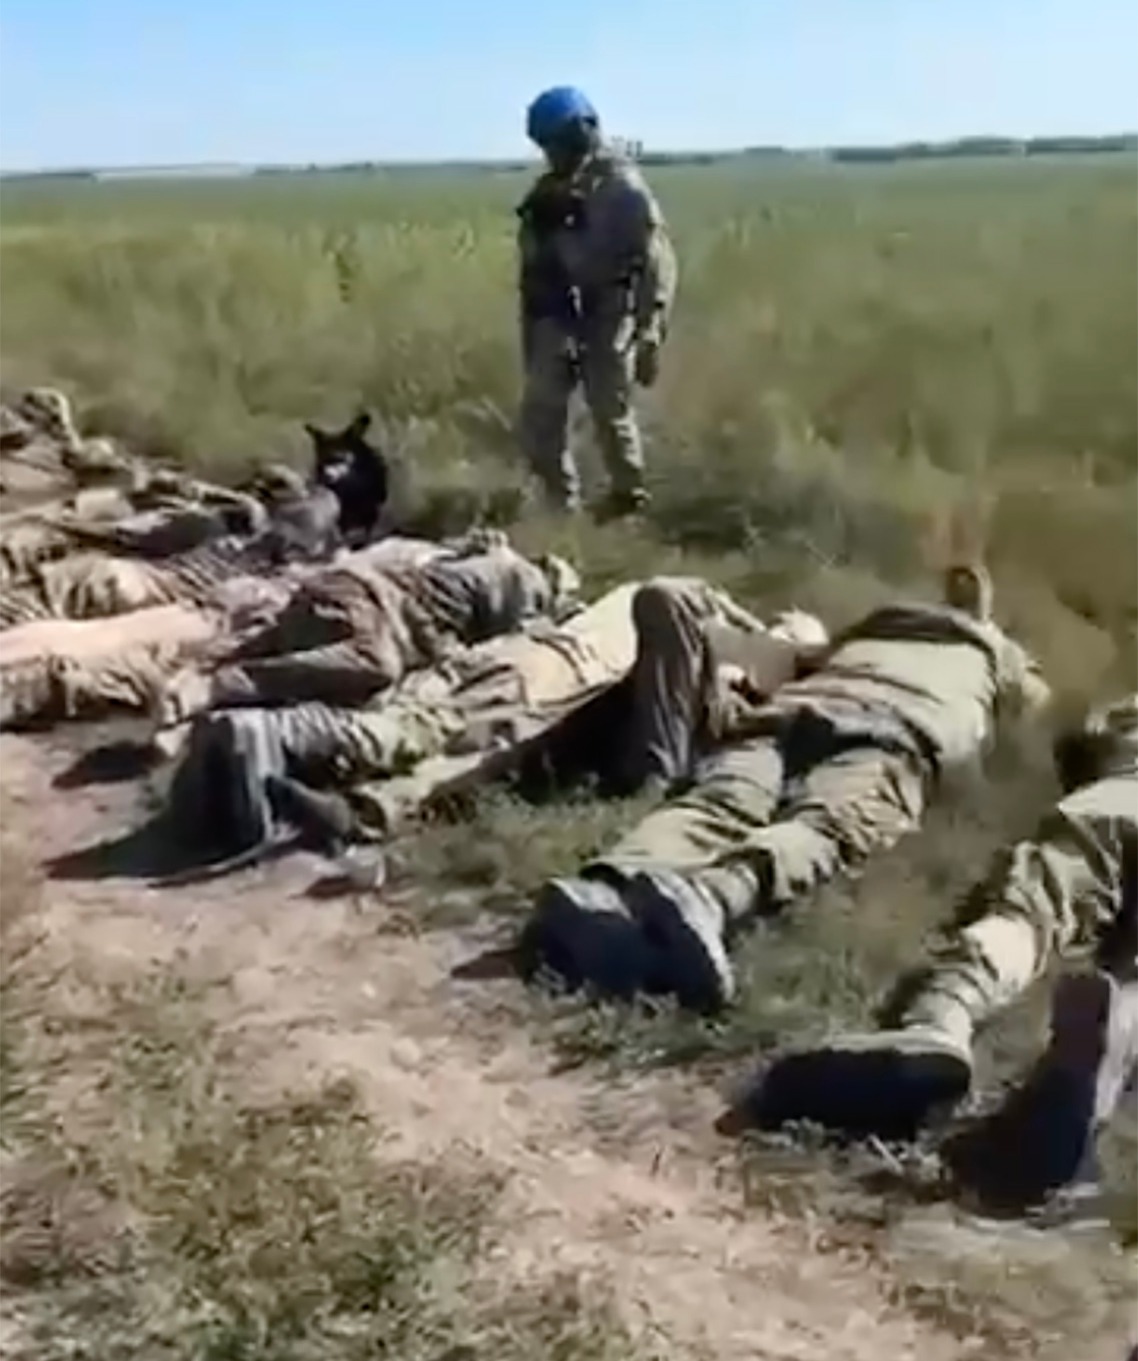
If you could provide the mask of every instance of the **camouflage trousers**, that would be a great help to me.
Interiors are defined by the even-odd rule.
[[[598,862],[621,872],[658,868],[694,873],[716,866],[742,866],[754,873],[758,892],[728,903],[727,926],[744,923],[756,911],[780,910],[840,873],[858,870],[873,853],[887,849],[919,826],[925,805],[927,773],[922,760],[899,733],[895,744],[883,744],[880,732],[860,737],[821,708],[771,706],[761,720],[766,731],[729,745],[702,762],[689,788],[650,813]]]
[[[690,777],[699,758],[715,746],[749,706],[727,686],[710,647],[709,626],[722,620],[722,594],[698,579],[661,577],[641,585],[633,598],[632,611],[637,637],[637,653],[629,684],[631,713],[623,734],[622,775],[632,788],[651,780],[670,784]]]
[[[187,746],[170,788],[169,803],[177,822],[205,839],[217,834],[245,846],[269,839],[277,829],[268,792],[269,776],[289,776],[315,786],[341,785],[350,788],[355,782],[404,769],[440,749],[456,729],[456,717],[443,705],[403,703],[378,710],[336,709],[318,702],[282,708],[238,708],[200,715],[191,726]]]
[[[630,316],[620,313],[584,325],[579,355],[566,324],[545,318],[526,323],[524,345],[525,379],[520,414],[520,438],[524,454],[555,504],[572,507],[580,501],[580,477],[568,441],[569,402],[580,384],[614,491],[619,494],[634,494],[643,487],[644,464],[640,432],[634,407],[634,322]]]
[[[36,619],[92,619],[112,616],[186,599],[187,593],[176,576],[159,564],[92,553],[77,553],[55,562],[39,564],[27,584],[0,591],[0,629]]]
[[[118,488],[87,488],[64,498],[58,498],[0,515],[0,585],[11,586],[29,583],[40,565],[57,560],[77,551],[80,544],[76,531],[98,533],[110,530],[115,523],[130,515],[133,509],[129,496]]]
[[[49,621],[29,624],[6,631],[0,651],[0,728],[96,716],[115,709],[145,710],[155,703],[168,679],[194,654],[207,650],[216,637],[216,625],[205,612],[178,606],[139,611],[120,621]]]
[[[719,617],[719,595],[702,583],[665,578],[640,587],[633,604],[639,646],[633,673],[633,715],[627,727],[626,770],[636,778],[655,776],[667,783],[684,782],[680,792],[643,819],[598,864],[622,872],[654,868],[694,872],[727,862],[751,867],[761,884],[761,903],[749,902],[739,910],[781,908],[846,869],[850,871],[918,826],[924,810],[927,770],[906,731],[837,701],[830,712],[818,702],[752,704],[728,687],[708,644],[708,625]]]
[[[998,856],[969,899],[966,910],[942,936],[933,952],[932,966],[901,982],[898,992],[918,1018],[929,997],[947,996],[961,1003],[978,1022],[1016,1002],[1057,960],[1076,967],[1056,990],[1052,1032],[1059,1044],[1101,1042],[1104,1080],[1098,1098],[1103,1117],[1116,1102],[1122,1083],[1138,1071],[1138,839],[1135,835],[1138,783],[1132,775],[1102,780],[1079,793],[1043,823],[1036,837],[1019,842]],[[1109,985],[1109,1004],[1102,1016],[1088,1017],[1077,1001],[1097,985],[1086,982],[1088,964],[1098,976],[1100,996]],[[1091,831],[1096,818],[1114,827],[1110,836]]]
[[[451,757],[477,765],[483,753],[509,748],[529,732],[545,730],[586,699],[619,681],[631,665],[634,643],[628,588],[621,588],[566,623],[508,635],[457,651],[443,663],[407,676],[395,689],[367,707],[348,708],[310,702],[277,708],[236,708],[200,715],[191,726],[187,750],[172,791],[178,813],[188,819],[208,805],[198,801],[204,771],[224,770],[230,784],[245,791],[245,807],[260,807],[253,819],[262,830],[269,815],[264,786],[267,775],[288,775],[319,786],[332,784],[346,789],[363,824],[384,831],[419,805],[432,789],[431,771],[423,772],[432,757]]]
[[[8,523],[0,525],[0,589],[14,590],[27,587],[38,565],[64,557],[75,547],[72,537],[57,527],[29,517],[17,517]]]
[[[427,616],[412,593],[396,581],[377,574],[370,577],[366,589],[348,580],[318,580],[298,589],[272,622],[246,640],[227,657],[211,681],[210,703],[224,707],[236,704],[300,704],[312,702],[344,706],[363,705],[398,683],[404,676],[436,659],[440,647]]]
[[[60,582],[57,588],[64,595],[75,588],[66,585],[67,580],[81,581],[81,574],[98,555],[112,562],[143,559],[155,561],[189,553],[209,540],[222,538],[216,511],[186,501],[139,512],[128,494],[116,488],[92,488],[36,509],[0,517],[0,586],[39,589],[39,575],[50,566],[58,567]],[[84,564],[73,569],[70,577],[59,559]],[[80,614],[58,617],[87,617]]]

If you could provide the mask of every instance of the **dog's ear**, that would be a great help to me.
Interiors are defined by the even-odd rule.
[[[366,411],[361,411],[356,415],[347,428],[345,434],[354,438],[361,438],[368,430],[372,422],[372,415]]]
[[[328,436],[324,431],[311,423],[305,422],[302,427],[316,447],[320,448],[327,442]]]

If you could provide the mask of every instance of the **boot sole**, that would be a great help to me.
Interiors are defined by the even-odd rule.
[[[619,891],[600,880],[578,881],[553,880],[544,887],[525,932],[527,950],[573,990],[588,986],[604,997],[627,1000],[645,988],[647,947],[638,925],[626,912]]]
[[[1077,1181],[1093,1142],[1096,1123],[1095,1071],[1107,1055],[1110,1037],[1112,988],[1104,975],[1088,974],[1062,977],[1054,995],[1052,1041],[1027,1078],[992,1116],[958,1135],[943,1152],[960,1186],[994,1212],[1018,1214],[1047,1201],[1053,1194]]]
[[[946,1052],[926,1051],[824,1049],[790,1056],[776,1062],[732,1122],[725,1116],[722,1123],[737,1125],[744,1116],[758,1128],[772,1129],[793,1121],[809,1122],[855,1138],[876,1137],[893,1140],[910,1141],[933,1117],[960,1101],[969,1092],[971,1069],[964,1059]]]
[[[675,902],[663,893],[650,876],[636,876],[630,882],[628,891],[629,911],[639,922],[644,935],[659,962],[661,988],[675,995],[681,1007],[700,1014],[713,1014],[728,1005],[734,996],[734,983],[726,949],[715,952],[708,943],[689,923]]]

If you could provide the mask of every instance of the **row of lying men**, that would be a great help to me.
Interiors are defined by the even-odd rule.
[[[543,889],[520,942],[524,964],[611,996],[667,993],[698,1012],[729,1006],[735,991],[731,952],[750,926],[917,830],[927,806],[956,773],[981,761],[1001,724],[1040,721],[1051,695],[1035,663],[994,621],[991,584],[982,567],[954,566],[939,601],[906,601],[879,608],[831,640],[821,622],[794,610],[766,625],[704,582],[670,578],[619,588],[585,609],[573,568],[557,559],[528,562],[500,536],[479,535],[445,546],[392,537],[294,579],[277,579],[272,600],[179,607],[187,627],[175,638],[163,608],[121,616],[127,632],[71,660],[57,649],[41,702],[67,713],[125,700],[157,716],[156,746],[177,761],[168,796],[173,819],[217,836],[226,855],[312,829],[329,844],[386,836],[434,795],[492,775],[524,751],[572,728],[574,750],[608,755],[607,775],[625,790],[653,786],[658,804],[603,857]],[[953,927],[934,966],[898,990],[905,1003],[877,1034],[846,1036],[775,1062],[722,1121],[725,1129],[804,1118],[856,1133],[911,1133],[970,1090],[977,1029],[1027,990],[1058,956],[1090,955],[1091,967],[1066,975],[1055,992],[1051,1046],[999,1117],[1040,1153],[1032,1171],[1042,1192],[1073,1180],[1138,1064],[1136,853],[1138,846],[1138,696],[1099,708],[1055,743],[1064,796],[1033,836],[1000,856],[973,897],[973,917]]]
[[[32,389],[11,405],[0,405],[0,455],[4,459],[0,490],[0,586],[5,587],[0,627],[36,618],[101,616],[180,599],[194,600],[229,575],[261,576],[289,561],[327,558],[343,542],[367,541],[377,530],[389,490],[386,458],[365,437],[371,418],[363,413],[341,431],[329,433],[310,425],[305,427],[314,447],[313,480],[309,483],[288,465],[272,464],[258,471],[244,490],[233,490],[194,479],[172,469],[158,469],[121,451],[112,440],[80,437],[66,396],[53,389]]]

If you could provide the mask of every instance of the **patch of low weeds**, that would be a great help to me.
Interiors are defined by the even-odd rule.
[[[615,840],[621,829],[634,824],[644,807],[638,800],[612,801],[599,798],[591,789],[578,789],[540,803],[529,802],[506,786],[482,792],[465,817],[439,817],[416,832],[399,850],[399,857],[423,898],[423,922],[436,927],[460,924],[485,911],[520,920],[529,911],[543,883],[552,877],[576,872]]]
[[[561,1361],[637,1361],[646,1356],[604,1285],[573,1274],[505,1281],[486,1269],[501,1244],[500,1208],[509,1173],[461,1145],[427,1161],[393,1157],[349,1081],[259,1101],[242,1082],[233,1039],[209,1020],[218,982],[199,984],[177,973],[102,988],[71,1014],[53,1001],[42,960],[2,971],[6,1047],[4,1228],[0,1270],[8,1307],[19,1314],[20,1329],[7,1354],[19,1361],[371,1361],[491,1361],[554,1357]],[[19,888],[17,861],[3,856],[5,943],[19,902],[34,904],[34,887]],[[23,929],[34,930],[35,905],[18,916]]]
[[[741,1198],[750,1210],[801,1223],[814,1252],[831,1252],[873,1267],[886,1302],[957,1338],[985,1361],[1044,1356],[1058,1360],[1078,1353],[1078,1344],[1125,1337],[1132,1320],[1136,1269],[1133,1254],[1120,1248],[1103,1227],[1077,1238],[1070,1229],[1037,1229],[1021,1221],[997,1222],[975,1219],[951,1204],[949,1185],[937,1154],[935,1131],[916,1144],[844,1143],[804,1123],[777,1133],[749,1134],[741,1144],[737,1166]]]

